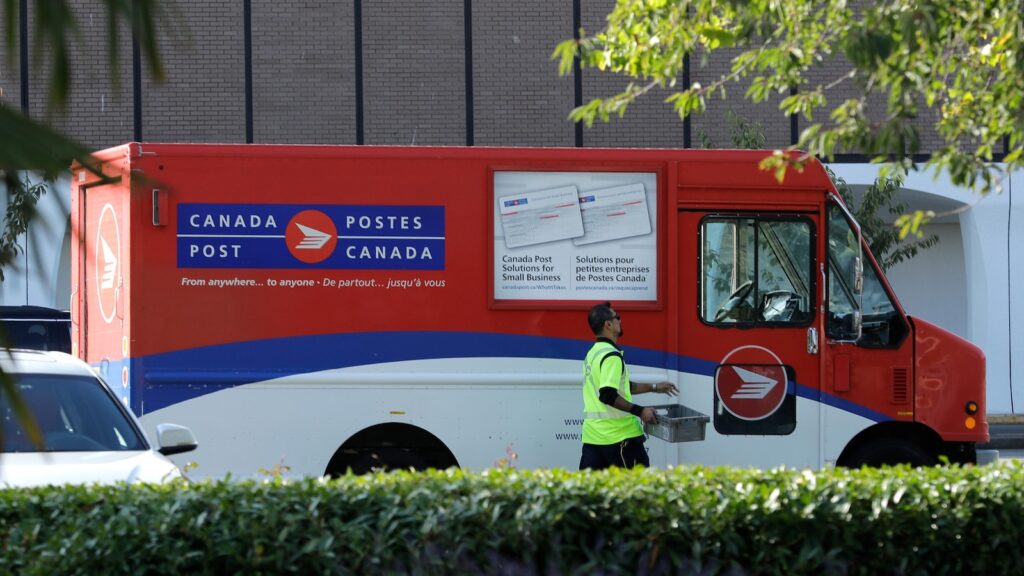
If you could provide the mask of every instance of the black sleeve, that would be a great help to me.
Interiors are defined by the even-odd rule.
[[[599,400],[603,403],[610,406],[614,406],[615,399],[619,396],[618,392],[615,388],[607,387],[601,387],[599,390]]]

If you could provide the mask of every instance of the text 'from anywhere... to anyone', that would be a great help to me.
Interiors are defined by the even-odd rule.
[[[261,285],[252,279],[233,278],[229,279],[200,279],[185,277],[181,277],[181,286],[205,286],[216,287],[247,286],[253,287]]]

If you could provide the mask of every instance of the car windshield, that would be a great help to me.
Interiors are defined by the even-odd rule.
[[[82,376],[68,376],[24,374],[13,376],[14,385],[35,421],[43,440],[42,448],[33,443],[17,415],[6,391],[0,393],[0,415],[3,419],[2,452],[60,452],[145,450],[147,446],[134,425],[115,400],[96,379]]]

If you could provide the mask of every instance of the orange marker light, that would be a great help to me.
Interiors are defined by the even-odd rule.
[[[965,427],[970,430],[974,429],[976,425],[976,420],[972,417],[967,417],[965,421]]]

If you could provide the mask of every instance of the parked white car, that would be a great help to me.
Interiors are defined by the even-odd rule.
[[[41,435],[42,446],[33,441],[25,426],[17,417],[9,394],[0,392],[0,416],[3,426],[0,449],[0,487],[23,487],[43,485],[130,482],[162,482],[181,477],[182,472],[165,456],[194,450],[198,444],[189,428],[164,423],[157,427],[158,447],[153,449],[135,416],[120,403],[104,382],[83,362],[65,353],[0,349],[0,368],[11,380],[32,415]]]

